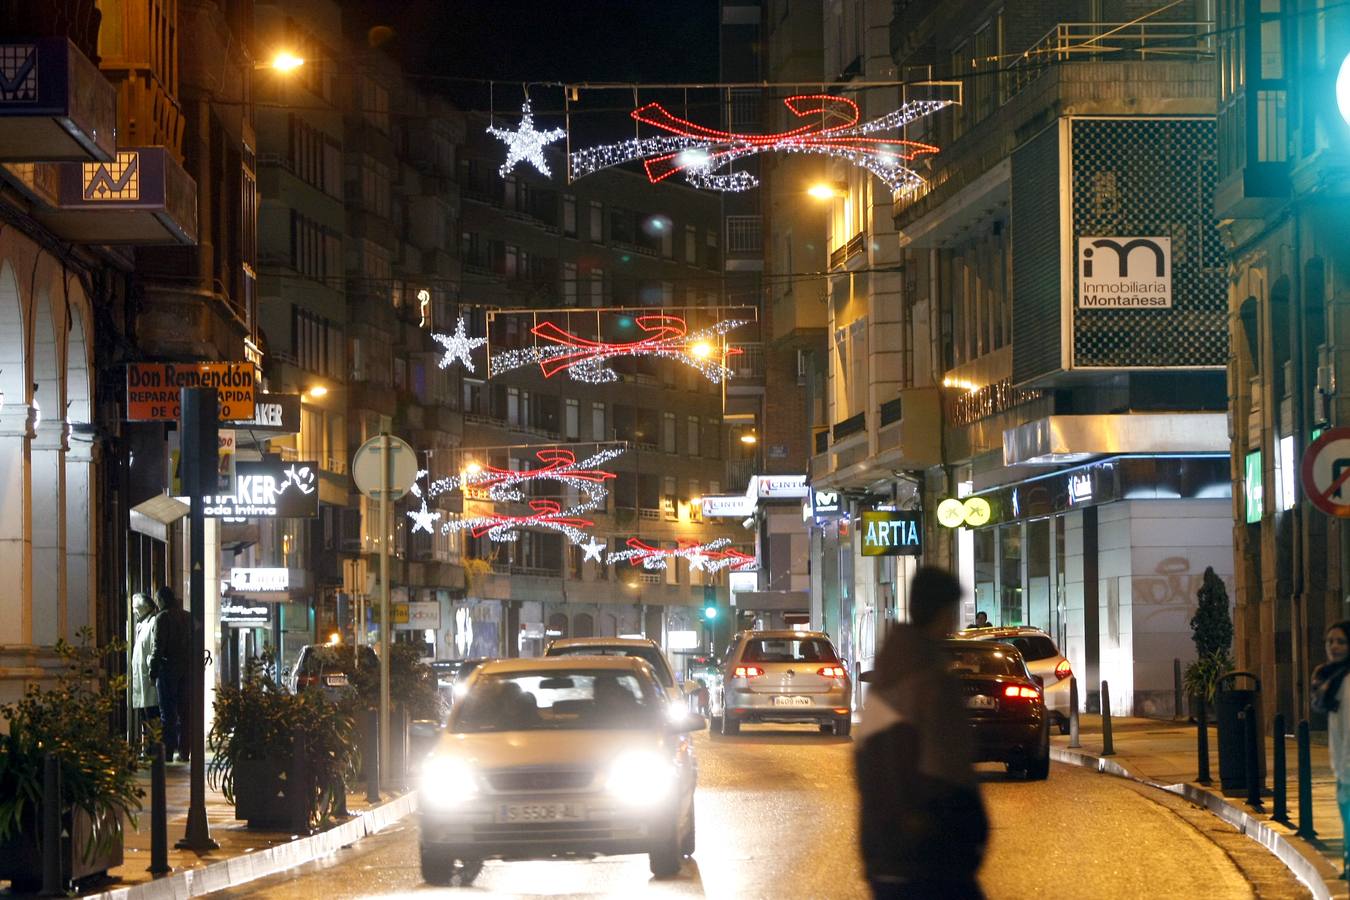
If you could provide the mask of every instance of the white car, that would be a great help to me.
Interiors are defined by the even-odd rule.
[[[1051,637],[1040,629],[1021,626],[968,628],[954,634],[957,639],[990,641],[1009,644],[1019,650],[1031,675],[1041,679],[1046,713],[1062,734],[1068,734],[1070,727],[1070,677],[1073,673],[1069,661],[1064,657]]]
[[[647,853],[653,875],[664,878],[676,874],[695,844],[694,793],[697,770],[689,732],[704,727],[703,719],[668,699],[649,664],[631,657],[547,657],[487,662],[472,674],[466,695],[456,704],[446,732],[423,764],[419,801],[420,860],[424,880],[431,884],[471,883],[487,858],[520,859]]]
[[[646,638],[595,637],[561,638],[549,643],[544,652],[545,657],[572,656],[626,656],[642,659],[651,666],[663,688],[673,703],[681,704],[688,703],[686,690],[677,682],[672,665],[657,642]],[[698,685],[690,684],[689,689],[697,689]]]

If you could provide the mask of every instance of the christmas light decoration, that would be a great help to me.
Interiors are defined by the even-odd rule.
[[[601,555],[606,546],[606,543],[597,541],[594,536],[591,536],[589,542],[584,544],[580,545],[583,551],[583,562],[593,560],[597,562],[603,562]]]
[[[438,361],[439,368],[446,369],[458,361],[471,373],[475,371],[471,356],[472,350],[487,343],[487,337],[470,338],[467,334],[466,321],[462,315],[458,320],[454,334],[432,333],[431,338],[445,348],[445,355]]]
[[[601,471],[599,467],[622,455],[627,451],[621,447],[604,447],[578,463],[572,450],[560,448],[549,448],[537,451],[535,455],[544,465],[535,469],[512,470],[486,466],[432,481],[425,490],[433,498],[447,491],[459,490],[468,487],[487,487],[490,499],[497,502],[518,502],[522,498],[516,486],[524,482],[536,479],[555,480],[582,493],[604,499],[608,494],[602,483],[616,476],[612,473]]]
[[[414,522],[410,532],[415,533],[420,530],[433,535],[435,523],[442,516],[440,511],[429,511],[425,499],[423,497],[420,511],[409,511],[407,516]]]
[[[755,557],[733,549],[726,549],[731,542],[729,538],[718,538],[706,543],[687,540],[680,541],[675,548],[664,548],[652,547],[636,537],[631,537],[625,542],[627,549],[608,553],[607,560],[610,564],[627,561],[634,566],[640,565],[645,569],[653,571],[666,569],[671,561],[682,558],[689,562],[691,569],[709,572],[715,572],[725,568],[740,570],[754,566]]]
[[[574,544],[580,544],[588,536],[580,529],[594,526],[594,521],[574,515],[578,507],[563,510],[560,503],[554,500],[540,499],[530,501],[531,514],[518,516],[493,514],[470,517],[446,523],[441,527],[444,534],[454,530],[467,530],[475,538],[485,536],[494,541],[508,542],[516,540],[520,528],[536,527],[556,530],[565,535]]]
[[[697,370],[715,385],[732,374],[725,361],[740,350],[726,347],[721,337],[748,321],[730,318],[690,333],[685,319],[673,315],[653,314],[634,317],[635,324],[648,336],[631,342],[607,342],[585,338],[567,331],[549,320],[531,327],[531,333],[545,343],[494,353],[490,360],[490,373],[497,374],[537,363],[547,378],[565,369],[572,379],[592,384],[617,381],[620,376],[605,364],[615,357],[657,357],[677,360]]]
[[[725,172],[734,160],[765,152],[809,153],[839,159],[873,172],[893,192],[917,189],[924,179],[906,165],[919,156],[938,152],[936,145],[912,141],[874,137],[876,133],[896,129],[951,104],[946,100],[907,101],[900,108],[862,124],[859,106],[851,99],[824,94],[790,96],[782,101],[797,118],[817,120],[786,131],[767,134],[745,134],[709,128],[671,114],[659,103],[649,103],[629,113],[634,120],[668,133],[661,137],[631,139],[576,151],[568,155],[569,177],[573,180],[609,167],[641,159],[652,184],[681,171],[694,187],[724,191],[743,191],[759,184],[747,171]],[[836,124],[823,125],[827,118]]]
[[[551,175],[543,151],[544,147],[564,137],[567,133],[561,127],[542,132],[535,130],[530,100],[526,99],[522,106],[520,123],[517,130],[513,131],[490,126],[486,129],[488,133],[504,142],[507,148],[507,159],[499,169],[499,173],[503,178],[521,161],[529,162],[546,177]]]

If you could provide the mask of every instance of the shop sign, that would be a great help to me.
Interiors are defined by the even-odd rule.
[[[215,363],[128,363],[126,372],[127,394],[127,420],[132,421],[176,421],[181,417],[180,392],[182,388],[216,388],[219,420],[228,421],[253,418],[255,414],[254,381],[255,368],[252,364],[239,362]]]
[[[991,506],[985,498],[976,496],[964,499],[948,498],[940,502],[935,511],[939,523],[947,528],[978,527],[987,524],[991,517]]]
[[[285,568],[261,567],[231,567],[230,572],[230,589],[239,592],[286,592],[289,588],[289,570]]]
[[[754,500],[744,495],[719,495],[717,496],[703,496],[702,501],[702,513],[704,518],[717,517],[744,518],[754,514],[756,504]]]
[[[667,649],[671,651],[679,651],[696,649],[699,645],[699,635],[697,631],[691,630],[667,631]]]
[[[1245,521],[1249,524],[1260,522],[1264,512],[1263,474],[1261,452],[1257,450],[1248,453],[1245,458],[1244,481],[1245,511]]]
[[[1154,237],[1078,237],[1079,281],[1078,308],[1119,309],[1151,309],[1172,307],[1171,238],[1158,236]]]
[[[394,627],[400,630],[438,629],[440,625],[440,604],[435,601],[413,601],[409,602],[391,604],[391,611]]]
[[[523,622],[520,626],[521,637],[530,640],[539,640],[543,639],[545,632],[544,624],[541,622]]]
[[[249,627],[270,626],[272,605],[264,602],[243,601],[233,598],[223,599],[221,605],[221,623],[237,627]]]
[[[813,515],[819,517],[834,517],[842,514],[843,502],[843,494],[837,490],[811,489],[810,496]]]
[[[1070,474],[1068,481],[1068,501],[1070,505],[1074,505],[1092,501],[1093,495],[1093,487],[1091,475],[1087,471]]]
[[[254,413],[250,418],[233,421],[235,428],[248,432],[272,434],[295,434],[300,433],[301,399],[299,394],[281,394],[268,393],[256,395],[254,401]]]
[[[889,511],[871,510],[862,512],[861,532],[862,536],[861,555],[869,556],[919,555],[922,550],[922,530],[921,513],[917,511]]]
[[[205,516],[220,518],[313,518],[318,516],[318,498],[317,463],[312,461],[287,461],[273,460],[235,463],[235,492],[231,495],[206,496]]]
[[[803,475],[789,475],[755,476],[752,480],[753,484],[752,491],[747,491],[747,496],[754,495],[762,499],[799,499],[807,497],[808,493],[807,476]]]

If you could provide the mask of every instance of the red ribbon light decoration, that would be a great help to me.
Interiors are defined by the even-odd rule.
[[[581,517],[564,515],[560,503],[554,500],[539,499],[530,501],[529,505],[534,512],[530,515],[516,516],[493,514],[476,517],[469,533],[476,538],[494,532],[498,534],[524,526],[539,525],[554,527],[566,533],[568,529],[588,528],[594,525],[593,521]]]

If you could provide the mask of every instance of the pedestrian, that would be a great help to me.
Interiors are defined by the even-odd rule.
[[[978,611],[975,616],[975,621],[967,628],[985,628],[990,626],[988,615],[985,611]]]
[[[153,678],[150,673],[150,665],[153,654],[155,621],[158,609],[151,598],[144,591],[133,594],[133,607],[135,616],[134,635],[130,672],[131,704],[136,713],[141,733],[159,716],[158,705],[158,696]]]
[[[910,622],[892,626],[867,681],[870,685],[856,740],[855,764],[861,802],[861,847],[866,875],[876,899],[939,898],[958,900],[983,897],[976,878],[988,837],[988,824],[972,764],[974,752],[961,692],[941,643],[955,621],[962,590],[953,575],[941,568],[926,566],[915,571],[910,588]]]
[[[1350,672],[1350,620],[1330,625],[1325,634],[1325,649],[1328,661],[1313,672],[1312,679],[1311,704],[1315,711],[1326,713],[1328,717],[1328,738],[1330,763],[1336,780],[1336,798],[1342,821],[1344,834],[1350,834],[1350,708],[1345,685],[1347,672]],[[1347,841],[1343,856],[1342,879],[1350,878],[1350,841]]]
[[[154,597],[161,610],[154,619],[153,650],[150,663],[150,671],[157,689],[166,759],[170,759],[176,750],[180,762],[188,761],[189,749],[187,718],[191,712],[190,673],[192,638],[192,622],[190,614],[182,609],[181,602],[170,587],[161,586]]]

